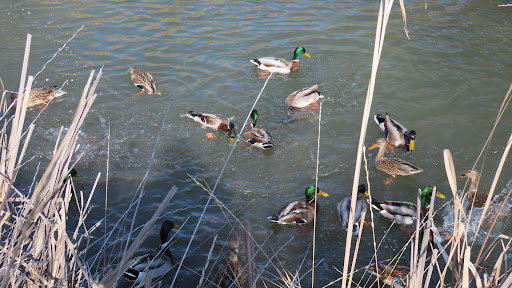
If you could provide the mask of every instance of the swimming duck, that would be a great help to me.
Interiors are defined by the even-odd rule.
[[[226,265],[220,268],[217,275],[217,287],[226,288],[230,287],[241,288],[243,287],[246,281],[246,276],[240,263],[238,257],[239,244],[239,240],[237,236],[231,237],[231,251],[229,259],[226,261]],[[236,281],[233,286],[233,282],[236,278]]]
[[[362,215],[367,209],[365,201],[362,198],[362,196],[368,196],[367,188],[365,184],[360,184],[358,187],[358,192],[355,210],[354,217],[353,234],[358,234],[359,228],[359,224],[361,220]],[[348,229],[348,225],[350,212],[351,201],[351,197],[346,197],[337,204],[337,209],[339,217],[344,229]]]
[[[219,114],[197,113],[193,111],[189,111],[185,116],[186,116],[201,124],[204,128],[208,127],[217,131],[227,131],[230,138],[233,139],[235,138],[235,128],[233,123],[230,119]],[[207,138],[215,138],[215,135],[212,133],[207,133]]]
[[[318,89],[318,83],[308,88],[303,88],[294,92],[288,96],[285,100],[285,104],[291,108],[303,108],[308,106],[312,104],[318,107],[317,100],[324,97],[321,93],[317,91]]]
[[[416,134],[415,130],[408,131],[406,127],[391,118],[387,112],[385,117],[380,114],[376,114],[374,117],[375,122],[376,122],[384,133],[388,142],[398,148],[404,149],[407,151],[413,151],[415,142]]]
[[[371,203],[369,198],[368,201],[373,208],[379,211],[380,214],[385,217],[394,221],[399,224],[408,225],[415,223],[417,214],[417,205],[409,202],[401,201],[380,201],[372,198]],[[432,197],[433,191],[433,186],[426,186],[421,192],[421,202],[422,208],[420,212],[420,216],[422,219],[427,215]],[[435,196],[443,199],[446,197],[437,190]]]
[[[27,107],[28,108],[43,104],[47,104],[51,100],[55,98],[59,97],[67,93],[67,92],[60,90],[56,89],[58,86],[51,86],[53,87],[41,88],[32,88],[30,94]],[[11,92],[11,102],[15,101],[18,96],[18,92]]]
[[[377,169],[391,175],[394,179],[397,175],[406,176],[411,175],[422,172],[424,170],[416,166],[398,158],[385,158],[384,155],[386,151],[387,141],[385,138],[380,138],[370,147],[367,149],[370,150],[379,147],[379,151],[375,159],[375,165]],[[388,178],[384,183],[389,184],[392,180],[392,178]]]
[[[318,203],[315,203],[315,190],[316,194],[327,197],[329,195],[318,188],[315,189],[315,186],[308,186],[305,191],[306,202],[296,201],[290,203],[280,210],[280,212],[276,215],[270,216],[267,218],[273,222],[281,224],[304,224],[309,222],[313,220],[315,215],[315,205],[317,211],[319,211],[319,207]]]
[[[141,89],[140,93],[136,94],[139,95],[145,93],[143,92],[147,92],[150,94],[155,94],[160,95],[161,93],[156,89],[156,85],[152,76],[150,73],[134,68],[130,68],[130,72],[132,81],[134,85]]]
[[[307,53],[305,48],[300,46],[295,49],[293,59],[291,62],[281,58],[269,57],[260,58],[256,58],[249,61],[252,63],[259,69],[264,70],[268,72],[287,74],[291,72],[295,71],[299,68],[300,64],[299,59],[299,55],[303,54],[311,59],[311,56]]]
[[[136,284],[140,283],[144,283],[146,275],[150,269],[152,271],[151,276],[153,280],[165,274],[170,271],[173,265],[173,257],[167,246],[161,253],[158,253],[161,248],[168,240],[168,235],[173,228],[178,228],[179,226],[174,224],[171,220],[167,220],[161,224],[160,235],[161,243],[159,248],[155,252],[137,257],[130,266],[123,274],[126,279],[131,281],[135,281]]]
[[[410,274],[410,269],[407,267],[398,265],[394,266],[377,263],[378,269],[373,265],[369,266],[368,269],[373,275],[377,276],[378,279],[382,281],[387,285],[394,287],[406,287],[406,283],[409,272]]]
[[[259,114],[255,109],[251,112],[250,117],[253,121],[250,125],[247,132],[245,132],[244,136],[246,141],[254,146],[266,149],[266,148],[270,148],[274,146],[273,138],[268,132],[260,128],[256,128],[256,125]]]
[[[472,170],[470,169],[460,176],[462,178],[467,177],[471,179],[471,185],[468,191],[468,199],[470,203],[472,203],[473,207],[475,207],[479,208],[484,207],[488,197],[488,194],[482,193],[478,191],[477,190],[480,178],[480,174],[478,171]],[[495,199],[494,199],[490,201],[493,203]]]

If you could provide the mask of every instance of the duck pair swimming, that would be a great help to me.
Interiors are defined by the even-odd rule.
[[[210,128],[217,131],[227,131],[230,138],[234,139],[236,134],[234,125],[230,118],[225,117],[219,114],[198,113],[190,111],[184,116],[186,116],[201,124],[205,128]],[[257,128],[256,126],[259,116],[258,112],[254,109],[249,116],[252,122],[244,135],[245,140],[253,146],[265,149],[270,148],[274,146],[274,141],[270,133],[261,128]],[[215,138],[214,137],[206,135],[211,138]]]
[[[381,201],[371,197],[371,202],[369,198],[367,202],[383,216],[394,221],[399,224],[408,225],[416,222],[417,212],[417,205],[404,201]],[[365,201],[363,199],[364,196],[368,196],[366,184],[360,184],[358,188],[358,192],[354,214],[354,222],[353,233],[357,235],[359,228],[359,224],[362,220],[362,215],[367,209]],[[348,197],[338,202],[337,209],[339,217],[344,229],[347,229],[349,220],[351,201],[351,197]],[[426,186],[421,192],[421,200],[422,206],[420,216],[422,218],[427,215],[433,193],[433,186]],[[444,199],[444,195],[436,191],[435,196]]]

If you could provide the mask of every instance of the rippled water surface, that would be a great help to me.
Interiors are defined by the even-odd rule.
[[[270,255],[294,237],[277,255],[283,267],[303,274],[311,264],[312,225],[305,231],[296,227],[272,225],[266,218],[279,210],[287,202],[303,199],[304,188],[315,181],[318,128],[318,110],[299,114],[298,119],[289,120],[284,100],[290,92],[318,83],[323,96],[320,147],[319,186],[331,195],[320,200],[321,209],[316,232],[316,259],[324,259],[315,272],[315,284],[320,288],[341,276],[333,267],[342,269],[346,234],[336,220],[336,203],[349,194],[352,184],[359,133],[371,65],[379,2],[356,1],[102,1],[5,1],[1,14],[0,76],[6,89],[15,90],[18,86],[26,34],[33,34],[29,71],[33,76],[80,27],[85,26],[37,77],[35,86],[63,85],[68,94],[48,106],[40,115],[26,158],[32,160],[24,166],[16,184],[21,188],[29,186],[39,163],[43,168],[49,161],[60,127],[69,125],[90,71],[104,67],[97,98],[82,129],[79,152],[87,152],[76,167],[84,177],[74,181],[87,197],[98,173],[102,176],[92,200],[93,208],[87,222],[88,228],[104,217],[105,195],[108,191],[108,230],[124,214],[149,168],[149,173],[134,226],[144,224],[174,184],[180,189],[165,211],[165,217],[183,225],[172,247],[175,257],[182,257],[208,196],[191,178],[213,187],[233,145],[222,132],[215,140],[207,139],[204,130],[182,114],[191,110],[232,116],[239,130],[266,80],[248,61],[257,56],[275,56],[291,59],[295,46],[304,46],[312,58],[301,57],[301,69],[289,75],[272,75],[256,106],[260,114],[259,125],[272,133],[276,143],[272,150],[245,150],[246,143],[237,144],[214,193],[239,219],[252,222],[255,239],[261,244],[271,234],[263,248]],[[418,134],[416,148],[412,153],[394,152],[394,156],[403,158],[423,168],[423,173],[410,177],[398,177],[391,186],[382,184],[387,175],[374,168],[375,149],[367,153],[369,175],[374,196],[381,199],[414,201],[417,188],[430,184],[435,185],[448,196],[436,219],[441,231],[451,230],[453,202],[444,170],[442,149],[451,149],[458,174],[472,167],[491,130],[511,80],[512,28],[511,7],[498,7],[494,1],[469,1],[406,2],[409,41],[406,37],[398,4],[393,9],[386,34],[371,113],[388,113]],[[178,287],[195,287],[215,234],[219,235],[213,257],[221,256],[233,229],[241,236],[241,226],[217,207],[210,207],[206,212],[178,278]],[[506,111],[483,158],[486,162],[479,189],[488,191],[512,127],[512,115]],[[128,69],[133,66],[151,72],[162,95],[136,95],[139,89],[132,85]],[[393,227],[382,241],[379,259],[392,258],[410,237],[398,227]],[[368,265],[373,252],[371,228],[365,227],[357,267]],[[501,199],[511,186],[511,163],[507,161],[496,191]],[[391,223],[386,218],[375,217],[375,238],[382,239]],[[383,135],[372,120],[367,130],[366,145]],[[156,228],[141,249],[150,250],[159,243]],[[510,236],[509,216],[498,220],[499,232]],[[269,267],[264,275],[267,285],[278,277],[275,269]],[[83,259],[90,262],[100,245],[94,245]],[[109,261],[116,263],[121,248],[116,246]],[[103,235],[104,225],[93,233],[92,241]],[[257,264],[262,268],[268,260],[258,253]],[[28,118],[34,119],[40,111],[35,109],[28,112]],[[102,262],[91,264],[93,271],[104,268]],[[169,286],[174,275],[171,271],[163,283]],[[310,285],[311,277],[307,275],[301,284]],[[408,266],[408,251],[400,263]],[[108,190],[106,184],[107,159],[109,167]]]

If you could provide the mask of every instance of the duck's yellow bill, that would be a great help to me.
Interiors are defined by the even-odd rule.
[[[80,174],[77,174],[73,177],[84,177]]]
[[[445,195],[442,194],[438,191],[436,191],[436,195],[435,196],[439,198],[444,199],[446,198]]]
[[[369,196],[368,191],[365,191],[364,194],[365,196]]]
[[[311,58],[311,57],[309,53],[306,52],[303,54],[309,58]]]
[[[176,224],[172,227],[175,228],[179,228],[181,226]]]
[[[328,196],[330,195],[328,194],[327,193],[320,190],[317,194],[323,196],[327,197]]]
[[[414,150],[414,140],[410,140],[409,145],[409,150],[412,151]]]

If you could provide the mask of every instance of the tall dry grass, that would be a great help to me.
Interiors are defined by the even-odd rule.
[[[4,125],[0,135],[1,148],[0,176],[2,180],[0,186],[1,212],[0,235],[2,243],[0,250],[0,287],[79,286],[83,283],[95,284],[86,265],[77,256],[77,247],[82,239],[68,234],[67,219],[67,212],[73,189],[71,189],[72,182],[65,179],[74,165],[72,161],[77,145],[78,133],[83,122],[96,97],[94,92],[102,73],[101,69],[93,82],[95,72],[92,71],[86,84],[76,111],[67,132],[58,139],[50,162],[42,175],[37,181],[37,185],[27,193],[21,193],[14,185],[19,168],[23,161],[35,124],[31,123],[25,131],[24,126],[28,100],[34,77],[26,75],[30,51],[31,35],[29,34],[27,39],[19,88],[20,93],[12,120],[5,116]],[[88,203],[81,203],[84,212],[88,209]],[[82,214],[80,221],[84,220],[86,214]]]

